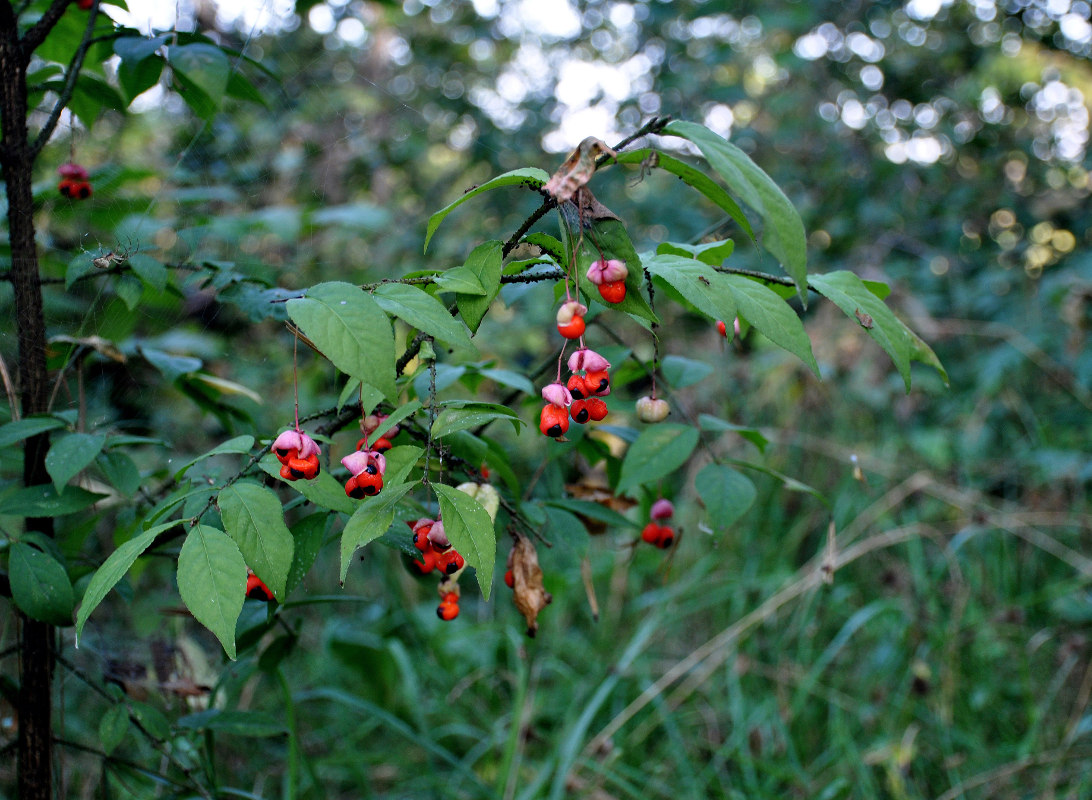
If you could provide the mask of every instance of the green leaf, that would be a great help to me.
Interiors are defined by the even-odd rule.
[[[753,241],[755,239],[753,229],[737,202],[718,184],[703,172],[677,159],[662,152],[646,148],[619,153],[617,163],[642,163],[655,154],[656,167],[675,175],[705,196],[729,215]]]
[[[910,338],[910,349],[911,359],[935,368],[940,375],[946,386],[950,386],[948,374],[937,356],[930,346],[915,332],[907,328]]]
[[[435,277],[434,283],[441,291],[450,292],[455,292],[466,295],[484,296],[488,293],[487,289],[483,286],[476,271],[464,265],[446,270]]]
[[[701,430],[717,432],[732,432],[753,443],[761,452],[765,452],[768,440],[759,430],[730,423],[708,414],[701,414],[698,421]]]
[[[45,467],[53,481],[58,493],[62,492],[68,481],[92,462],[101,451],[107,438],[101,434],[72,433],[56,439],[52,444],[45,460]]]
[[[138,468],[132,458],[122,451],[101,452],[96,461],[102,470],[108,482],[123,495],[131,498],[140,488],[142,479]]]
[[[80,511],[106,497],[107,495],[90,492],[80,487],[70,486],[60,495],[53,485],[44,484],[10,490],[0,495],[0,516],[29,517],[57,517]]]
[[[729,239],[721,241],[696,245],[671,242],[664,242],[657,246],[656,254],[672,254],[694,259],[714,267],[721,266],[734,250],[734,242]]]
[[[672,388],[678,389],[693,385],[703,380],[713,373],[714,369],[710,364],[674,355],[669,355],[662,360],[660,367],[663,377]]]
[[[380,494],[364,499],[346,524],[341,540],[341,566],[340,579],[343,585],[354,554],[357,549],[380,537],[387,532],[394,520],[395,508],[405,495],[417,485],[417,481],[393,486],[385,485]]]
[[[118,65],[117,72],[118,83],[123,93],[124,98],[129,105],[140,95],[157,85],[162,74],[164,63],[160,57],[146,59],[138,62],[127,62],[123,61]]]
[[[181,598],[194,617],[217,637],[231,660],[236,659],[235,628],[245,597],[247,574],[246,563],[235,542],[223,532],[205,525],[196,525],[188,534],[178,556],[177,582]]]
[[[725,280],[730,284],[740,316],[744,318],[756,329],[772,342],[798,357],[820,378],[819,369],[811,349],[811,343],[799,317],[783,298],[761,283],[739,275],[724,275]]]
[[[479,370],[479,374],[498,383],[523,392],[529,395],[536,395],[537,391],[531,381],[522,374],[509,370],[494,368],[486,368]]]
[[[246,563],[270,589],[279,602],[284,602],[288,573],[293,561],[294,541],[292,535],[284,521],[281,503],[273,492],[266,488],[253,483],[240,482],[221,490],[217,500],[226,533],[235,541]]]
[[[387,470],[384,476],[386,485],[397,485],[403,483],[417,464],[424,452],[423,448],[410,445],[403,445],[392,448],[385,453]]]
[[[672,473],[685,463],[698,443],[699,435],[697,429],[686,425],[660,423],[643,432],[628,448],[623,461],[617,490],[619,494],[629,492],[638,487],[652,483]]]
[[[587,529],[577,516],[567,510],[547,504],[544,508],[548,522],[541,535],[553,546],[547,551],[539,550],[544,556],[546,552],[555,557],[568,557],[570,568],[579,567],[580,560],[586,555],[590,539]]]
[[[148,288],[160,293],[166,287],[168,276],[166,267],[159,261],[145,254],[137,254],[130,257],[129,264],[133,271]]]
[[[294,541],[292,565],[289,570],[285,593],[290,594],[301,582],[313,564],[323,543],[331,516],[326,513],[315,513],[303,518],[294,524],[291,529]]]
[[[806,272],[806,240],[804,227],[796,209],[774,181],[739,148],[703,126],[695,123],[676,120],[665,126],[663,133],[684,138],[696,145],[709,163],[725,182],[731,192],[735,192],[744,202],[758,213],[764,224],[762,243],[765,249],[777,258],[796,285],[803,303],[807,303]]]
[[[889,355],[903,379],[907,393],[911,389],[909,332],[882,300],[877,297],[853,272],[838,271],[821,275],[809,276],[809,286],[832,302],[850,318],[859,324]]]
[[[225,95],[231,70],[231,65],[226,54],[217,45],[198,43],[170,46],[167,51],[168,61],[177,76],[181,76],[188,88],[197,87],[211,100],[215,109]],[[197,112],[203,117],[208,117],[206,113]],[[183,91],[183,98],[190,102]]]
[[[289,315],[321,352],[342,372],[380,390],[392,402],[396,400],[394,340],[389,319],[373,298],[354,285],[341,282],[329,282],[316,285],[307,290],[305,298],[292,299],[286,304]]]
[[[229,454],[248,454],[255,442],[254,437],[244,434],[225,441],[208,451],[190,460],[175,472],[173,480],[178,481],[190,467],[202,460],[218,455]]]
[[[435,419],[432,428],[432,436],[439,438],[460,431],[478,427],[499,419],[505,419],[511,422],[518,434],[522,421],[517,414],[505,406],[497,404],[459,401],[463,407],[442,409]]]
[[[171,727],[165,715],[153,705],[129,699],[132,716],[148,733],[153,738],[163,743],[171,738]]]
[[[412,327],[452,346],[463,347],[476,351],[475,347],[471,344],[469,332],[464,324],[452,317],[447,308],[434,297],[416,286],[396,283],[381,284],[374,290],[373,296],[380,307],[389,314],[397,316]]]
[[[362,384],[359,380],[350,378],[341,392],[338,399],[337,408],[339,412],[350,399],[360,406],[363,414],[371,413],[384,398],[383,392],[367,384]]]
[[[484,294],[470,294],[456,293],[456,303],[461,316],[472,333],[476,333],[489,307],[500,291],[503,267],[502,250],[502,242],[491,240],[478,245],[469,255],[464,266],[477,280],[478,284],[484,289]]]
[[[419,400],[415,399],[395,409],[376,429],[370,436],[371,440],[374,441],[382,437],[393,427],[408,417],[416,413],[423,408]]]
[[[703,263],[693,259],[670,254],[661,254],[646,260],[645,267],[651,274],[662,280],[699,311],[716,320],[724,320],[730,326],[737,313],[735,295],[726,275]]]
[[[465,493],[447,485],[433,484],[439,504],[440,514],[446,534],[454,547],[464,558],[467,564],[475,569],[478,582],[484,598],[488,601],[496,557],[496,537],[493,523],[485,509],[473,498]]]
[[[76,632],[77,642],[90,615],[112,589],[125,575],[139,556],[153,543],[156,537],[165,531],[182,523],[177,520],[155,526],[124,543],[113,552],[94,573],[84,594],[82,602],[76,616]]]
[[[695,479],[695,487],[708,513],[709,524],[714,530],[723,531],[734,523],[748,510],[755,500],[756,492],[754,485],[749,479],[730,467],[715,463],[711,463],[702,468]]]
[[[434,213],[428,221],[424,246],[424,252],[426,252],[430,241],[436,230],[447,215],[464,202],[484,192],[497,188],[506,186],[519,185],[537,189],[544,185],[550,177],[544,170],[536,168],[522,168],[499,175],[472,189],[463,193],[460,197],[444,208]]]
[[[124,702],[119,702],[113,706],[107,709],[99,721],[98,730],[100,742],[104,752],[108,755],[113,752],[124,739],[128,732],[130,723],[128,709]]]
[[[141,36],[129,35],[114,40],[113,47],[114,53],[118,55],[123,62],[139,62],[151,56],[161,47],[169,43],[171,37],[165,33],[151,38],[146,38]]]
[[[286,484],[320,507],[346,513],[352,513],[357,505],[345,494],[343,486],[325,470],[321,472],[312,480],[303,480],[289,481],[280,476],[281,464],[271,452],[260,458],[258,465],[264,472]]]
[[[27,417],[23,419],[10,422],[0,427],[0,449],[6,449],[20,441],[47,431],[65,427],[66,423],[62,420],[54,417]]]
[[[546,501],[545,505],[567,510],[579,516],[600,522],[612,527],[625,529],[639,527],[637,523],[616,511],[596,502],[592,501],[562,498]]]
[[[52,555],[19,540],[12,545],[9,552],[9,576],[12,598],[17,607],[31,618],[54,625],[71,625],[75,600],[72,586],[64,567]]]
[[[177,726],[185,730],[203,730],[221,733],[235,737],[268,737],[287,734],[288,730],[283,722],[266,713],[253,711],[210,709],[181,717],[176,722]]]
[[[143,295],[144,287],[141,281],[131,275],[122,275],[115,282],[113,287],[116,294],[122,301],[130,311],[135,310],[139,305]]]
[[[202,367],[203,363],[200,359],[192,356],[170,354],[154,348],[140,346],[140,353],[149,363],[161,372],[168,381],[173,381],[182,376],[197,371]]]

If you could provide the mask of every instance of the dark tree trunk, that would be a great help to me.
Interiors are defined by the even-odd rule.
[[[48,378],[46,364],[46,337],[33,216],[32,176],[33,160],[27,131],[26,78],[27,59],[10,4],[4,0],[0,5],[0,161],[8,202],[8,221],[12,258],[10,277],[13,286],[18,348],[18,385],[23,416],[46,411],[48,400]],[[54,661],[52,649],[53,627],[25,617],[21,621],[20,680],[18,712],[18,796],[23,800],[52,800],[52,723],[51,694]],[[27,440],[24,451],[24,481],[27,486],[49,483],[44,461],[49,444],[48,433]],[[26,529],[53,536],[52,519],[26,519]]]

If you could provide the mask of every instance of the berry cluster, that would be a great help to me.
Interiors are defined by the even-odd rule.
[[[414,570],[423,575],[437,570],[444,576],[440,585],[441,601],[437,609],[437,616],[444,621],[450,621],[456,618],[459,612],[457,576],[465,566],[465,560],[449,542],[442,521],[423,518],[413,522],[407,522],[413,532],[413,544],[421,554],[421,559],[412,561]]]
[[[350,471],[350,477],[345,486],[346,495],[357,500],[378,494],[383,489],[386,460],[383,454],[393,446],[387,437],[380,437],[369,448],[368,437],[387,419],[386,415],[368,415],[360,422],[364,435],[357,443],[357,450],[340,461]],[[392,437],[398,434],[399,429],[396,425],[391,427],[387,433]]]
[[[658,524],[659,521],[667,520],[672,517],[674,510],[673,504],[668,500],[660,497],[652,506],[650,512],[651,521],[642,529],[641,540],[662,549],[667,549],[673,544],[676,537],[674,529],[670,526]]]
[[[271,449],[281,464],[280,476],[289,481],[304,479],[310,480],[316,477],[320,471],[319,455],[320,450],[316,442],[307,435],[297,429],[286,431],[280,434],[273,443]]]
[[[542,389],[542,396],[547,402],[540,414],[540,430],[545,435],[559,440],[568,430],[570,418],[580,425],[592,420],[600,421],[607,416],[607,406],[601,398],[610,394],[609,362],[596,352],[582,347],[570,356],[568,366],[572,373],[566,384],[562,385],[559,381],[549,384]]]
[[[73,163],[65,163],[58,168],[58,172],[62,178],[58,185],[58,189],[61,195],[70,199],[88,199],[92,194],[92,189],[89,179],[88,171],[83,166]]]

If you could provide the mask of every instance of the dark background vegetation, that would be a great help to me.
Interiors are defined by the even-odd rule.
[[[467,595],[457,622],[436,620],[431,586],[411,578],[393,552],[370,550],[340,590],[331,547],[284,608],[284,626],[228,664],[208,633],[176,611],[168,564],[144,566],[92,618],[60,686],[63,792],[70,797],[185,796],[152,774],[169,766],[133,731],[106,762],[93,753],[109,699],[90,689],[112,679],[175,725],[195,708],[162,680],[172,669],[215,691],[224,707],[262,712],[293,735],[173,734],[181,761],[211,753],[217,781],[258,797],[894,797],[1087,797],[1092,791],[1089,529],[1092,283],[1088,142],[1092,76],[1088,2],[1026,0],[930,2],[680,2],[583,3],[541,27],[529,2],[299,2],[264,34],[205,5],[179,23],[216,32],[277,76],[250,71],[268,106],[229,102],[207,127],[167,92],[140,114],[104,114],[91,131],[74,131],[75,157],[95,170],[96,196],[84,205],[48,199],[39,222],[45,273],[61,278],[72,261],[119,247],[155,248],[173,263],[234,262],[235,280],[128,304],[105,280],[46,294],[50,328],[202,358],[206,369],[261,396],[220,396],[218,415],[199,404],[201,384],[160,382],[149,367],[94,357],[86,381],[90,424],[116,420],[168,444],[142,454],[148,482],[235,433],[268,436],[291,415],[291,339],[277,320],[253,323],[247,310],[269,286],[296,289],[327,279],[363,283],[458,264],[480,239],[507,237],[540,200],[516,189],[489,193],[453,213],[423,257],[427,216],[487,177],[524,165],[553,169],[585,134],[615,141],[656,113],[704,122],[746,150],[798,205],[809,234],[809,271],[844,269],[892,285],[891,306],[937,350],[951,383],[918,366],[908,395],[888,358],[830,305],[816,300],[803,312],[824,382],[785,353],[754,342],[726,346],[704,321],[678,312],[663,329],[663,352],[708,362],[715,372],[671,398],[677,414],[711,413],[766,434],[765,452],[738,436],[708,437],[707,446],[792,477],[823,496],[756,472],[757,502],[729,530],[706,533],[688,469],[665,482],[684,533],[672,554],[632,546],[632,531],[593,537],[587,552],[602,614],[593,622],[576,557],[562,547],[540,553],[554,599],[532,641],[502,587],[488,604]],[[612,168],[594,179],[597,196],[623,218],[639,251],[664,240],[735,237],[733,265],[775,271],[776,264],[674,177]],[[547,357],[553,294],[545,285],[508,288],[475,340],[494,365],[532,371]],[[522,480],[547,497],[595,472],[526,430],[508,442]],[[327,408],[339,392],[331,369],[302,354],[302,410]],[[832,519],[844,549],[864,542],[868,550],[822,585],[814,569]],[[645,359],[652,349],[640,327],[620,324],[612,331]],[[70,153],[63,135],[39,165],[43,185]],[[450,393],[499,400],[507,390],[489,383],[452,385]],[[648,389],[635,369],[628,400]],[[0,328],[5,358],[14,335]]]

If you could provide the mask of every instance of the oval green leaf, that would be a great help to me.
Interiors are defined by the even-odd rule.
[[[796,285],[803,303],[807,304],[806,269],[806,241],[804,225],[796,209],[775,182],[741,149],[707,128],[697,123],[676,120],[665,126],[664,134],[678,136],[695,144],[708,162],[733,192],[758,213],[764,224],[761,240],[764,248],[777,258]]]
[[[124,543],[108,557],[96,571],[89,582],[79,609],[76,615],[76,631],[77,643],[88,618],[110,591],[125,575],[139,556],[152,544],[157,536],[167,530],[181,523],[177,520],[155,526]]]
[[[493,523],[488,513],[476,500],[465,493],[447,485],[433,484],[439,503],[440,512],[446,534],[453,545],[464,558],[467,564],[475,569],[478,582],[484,597],[488,601],[496,557],[496,537]]]
[[[218,638],[230,659],[236,659],[235,628],[245,597],[247,571],[244,559],[234,541],[225,533],[209,526],[197,525],[189,532],[179,554],[177,572],[177,582],[181,598],[194,617]]]
[[[21,541],[11,545],[9,560],[9,576],[12,598],[18,608],[31,618],[54,625],[70,625],[75,601],[72,586],[65,569],[52,555]]]
[[[685,463],[698,443],[699,433],[697,429],[686,425],[660,423],[646,430],[627,449],[623,462],[617,492],[622,494],[671,474]]]
[[[101,434],[72,433],[56,439],[52,444],[45,460],[46,469],[52,479],[58,492],[62,492],[68,481],[92,462],[101,451],[107,438]]]
[[[289,300],[286,305],[288,314],[320,351],[342,372],[380,390],[391,401],[396,400],[394,340],[389,319],[373,298],[354,285],[342,282],[327,282],[307,289],[306,297]]]
[[[434,297],[416,286],[396,283],[382,284],[374,290],[373,296],[380,307],[387,313],[398,317],[414,328],[454,347],[464,347],[476,351],[466,327],[462,322],[451,316],[446,307]]]
[[[393,523],[396,506],[408,492],[416,486],[417,482],[386,487],[377,495],[365,499],[356,510],[346,524],[341,540],[341,566],[340,581],[344,583],[351,561],[356,550],[382,536]]]
[[[266,488],[253,483],[239,482],[220,491],[217,501],[226,533],[235,541],[246,563],[270,589],[279,602],[283,603],[289,570],[292,564],[294,547],[293,537],[284,521],[281,503],[273,492]]]
[[[465,192],[457,199],[442,209],[434,213],[430,218],[427,227],[423,251],[427,252],[428,245],[433,235],[446,216],[463,203],[472,198],[486,191],[506,186],[521,185],[536,189],[544,185],[549,180],[549,175],[543,170],[531,167],[514,170],[495,177]]]
[[[730,467],[719,464],[711,463],[704,467],[695,478],[695,487],[708,513],[709,524],[715,531],[722,531],[734,523],[748,510],[755,500],[756,490],[753,483],[746,477]]]
[[[730,285],[740,315],[774,344],[797,356],[809,367],[816,376],[821,378],[811,347],[811,343],[800,319],[788,303],[772,290],[760,282],[738,275],[723,275],[724,279]]]

